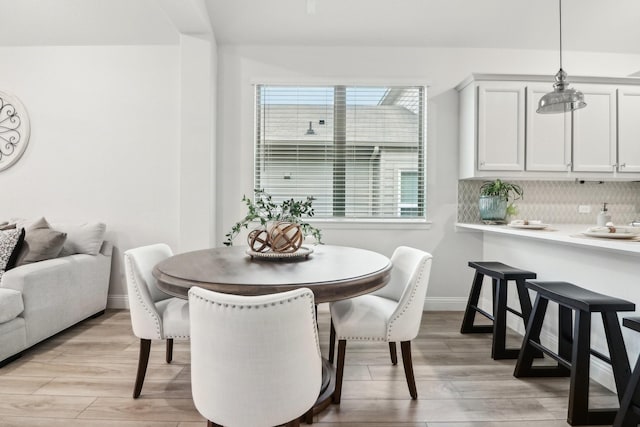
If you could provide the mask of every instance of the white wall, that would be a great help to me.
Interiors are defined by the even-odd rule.
[[[253,126],[253,83],[261,81],[307,83],[330,81],[352,83],[430,83],[428,109],[428,214],[433,223],[432,228],[399,228],[383,230],[378,226],[323,227],[326,243],[366,247],[390,255],[394,247],[403,243],[431,251],[435,257],[428,299],[431,308],[458,308],[465,300],[471,277],[465,262],[482,257],[482,242],[464,233],[454,233],[457,198],[457,94],[452,88],[471,72],[500,73],[554,74],[557,52],[457,49],[309,47],[220,47],[217,53],[211,39],[210,73],[189,72],[191,66],[206,67],[207,61],[197,61],[203,46],[198,40],[181,38],[182,46],[1,47],[0,90],[15,94],[23,101],[31,117],[32,132],[30,144],[20,162],[0,174],[3,196],[0,206],[0,218],[45,216],[59,220],[101,220],[108,224],[108,236],[116,245],[110,292],[110,302],[124,301],[125,290],[121,266],[122,251],[133,247],[163,241],[178,251],[209,245],[218,246],[227,230],[244,212],[239,198],[252,192]],[[599,75],[624,76],[638,69],[639,56],[566,53],[564,62],[570,75]],[[213,99],[217,90],[217,106],[209,105],[210,114],[199,113],[193,122],[187,105],[207,106],[207,100],[198,89],[210,86],[204,81],[217,75],[217,84],[209,90]],[[214,138],[206,138],[216,127],[216,106],[218,111],[215,151],[208,152]],[[196,184],[214,175],[215,186]]]
[[[0,48],[0,57],[4,58],[0,67],[0,90],[12,93],[20,98],[28,111],[31,121],[31,137],[28,148],[18,163],[0,174],[0,186],[3,190],[0,206],[0,218],[45,216],[52,219],[87,221],[96,220],[106,222],[108,237],[115,243],[110,294],[116,300],[126,294],[121,269],[122,251],[132,247],[162,241],[176,248],[180,240],[179,229],[180,147],[179,46],[68,47],[34,47]]]
[[[462,308],[473,276],[466,265],[469,260],[482,258],[482,241],[471,233],[455,233],[453,225],[456,221],[458,149],[458,106],[457,93],[453,88],[471,73],[554,74],[557,70],[557,52],[475,49],[344,47],[317,47],[221,46],[219,50],[217,165],[218,219],[216,223],[218,236],[222,236],[243,215],[242,194],[252,194],[253,126],[253,83],[364,83],[368,84],[409,83],[414,84],[429,83],[428,99],[427,200],[428,217],[433,223],[431,229],[384,229],[380,226],[339,227],[322,224],[326,243],[365,247],[389,255],[398,244],[410,245],[432,252],[434,257],[430,288],[427,297],[427,308],[438,309]],[[564,65],[569,75],[626,76],[638,70],[640,56],[564,52]]]
[[[176,249],[180,252],[208,248],[211,241],[215,240],[213,228],[215,217],[213,165],[214,167],[214,146],[213,141],[215,125],[214,95],[216,55],[211,46],[215,46],[208,35],[188,35],[182,34],[180,38],[180,126],[181,130],[180,145],[180,202],[181,210],[179,232],[180,246]]]

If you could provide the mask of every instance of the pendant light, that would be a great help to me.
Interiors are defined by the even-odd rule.
[[[539,100],[537,112],[542,114],[559,113],[569,112],[575,110],[583,108],[587,105],[584,101],[584,95],[580,92],[568,87],[570,83],[566,80],[567,74],[562,68],[562,0],[559,0],[560,33],[560,68],[555,76],[554,91],[546,94]]]

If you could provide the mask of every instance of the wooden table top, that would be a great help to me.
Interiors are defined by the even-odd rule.
[[[358,248],[327,245],[311,246],[314,252],[306,258],[299,258],[281,261],[252,258],[245,253],[247,246],[238,246],[217,248],[195,251],[176,255],[165,260],[156,265],[152,274],[158,281],[159,288],[171,295],[186,298],[189,288],[194,285],[214,291],[242,295],[260,295],[281,292],[306,286],[313,291],[316,303],[335,301],[369,293],[384,286],[390,280],[391,262],[387,257],[375,252]]]

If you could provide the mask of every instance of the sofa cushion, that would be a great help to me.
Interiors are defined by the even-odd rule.
[[[106,224],[98,222],[86,222],[77,224],[69,223],[55,223],[52,225],[55,229],[66,233],[67,237],[60,255],[65,256],[75,254],[82,254],[97,255],[100,251],[103,242],[106,229]]]
[[[24,229],[14,229],[12,230],[0,231],[0,279],[5,271],[10,269],[15,266],[21,244],[24,238]]]
[[[22,296],[20,292],[12,289],[0,288],[0,323],[5,323],[15,318],[23,312],[24,308]]]
[[[27,227],[23,244],[16,264],[17,266],[34,262],[55,258],[59,255],[66,239],[66,233],[51,229],[46,219],[42,217]]]
[[[99,222],[87,222],[83,223],[63,222],[52,222],[50,228],[68,234],[59,256],[66,256],[74,254],[82,254],[97,255],[100,251],[106,230],[106,224]],[[43,218],[36,220],[20,218],[12,218],[11,221],[18,227],[24,227],[28,229]]]

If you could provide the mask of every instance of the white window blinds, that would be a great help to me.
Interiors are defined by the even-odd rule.
[[[276,199],[314,197],[315,216],[321,218],[345,217],[350,218],[425,218],[425,145],[424,140],[425,88],[420,86],[396,87],[324,86],[288,86],[256,85],[256,102],[255,188],[264,190]]]

